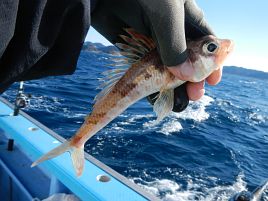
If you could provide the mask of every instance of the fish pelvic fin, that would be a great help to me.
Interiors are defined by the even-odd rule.
[[[46,154],[41,157],[32,164],[31,167],[34,167],[44,161],[49,160],[58,156],[66,152],[70,152],[71,157],[72,161],[76,174],[78,177],[81,176],[82,173],[84,168],[84,145],[79,147],[76,147],[71,145],[71,141],[66,141],[63,143],[54,149],[53,149]]]
[[[157,116],[156,124],[157,123],[158,123],[163,119],[172,111],[174,103],[174,89],[163,89],[165,90],[160,91],[160,93],[157,98],[157,99],[154,104],[153,109]]]

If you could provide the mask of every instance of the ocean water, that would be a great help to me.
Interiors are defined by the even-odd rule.
[[[156,118],[149,103],[145,100],[140,101],[132,106],[88,141],[85,147],[87,152],[125,176],[146,190],[166,201],[185,201],[200,200],[204,201],[213,200],[218,201],[227,200],[234,194],[243,190],[251,191],[268,179],[268,83],[267,74],[263,73],[256,75],[254,71],[237,69],[233,72],[231,67],[226,68],[221,83],[215,87],[206,86],[206,95],[200,100],[196,102],[191,102],[187,109],[181,113],[173,113],[157,125],[152,124]],[[96,81],[101,77],[100,73],[110,68],[111,60],[114,56],[103,52],[92,52],[82,51],[80,57],[77,71],[71,76],[50,77],[45,79],[25,82],[25,92],[32,95],[29,106],[23,110],[65,138],[70,138],[81,125],[85,117],[91,110],[94,97],[101,89],[96,89],[100,84]],[[14,102],[18,84],[14,84],[10,89],[2,95],[10,101]],[[261,199],[268,201],[268,188]]]

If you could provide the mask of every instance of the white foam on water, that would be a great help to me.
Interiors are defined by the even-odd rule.
[[[255,81],[251,81],[239,80],[239,83],[252,84],[257,84],[257,82]]]
[[[27,109],[25,110],[47,111],[45,112],[52,113],[56,113],[54,112],[60,113],[68,118],[72,118],[72,117],[76,116],[76,114],[72,114],[70,110],[63,105],[62,103],[64,100],[57,97],[53,97],[42,95],[40,96],[32,96],[29,103],[29,107],[25,108]]]
[[[188,175],[187,183],[187,187],[185,190],[181,188],[181,185],[171,180],[165,179],[155,179],[154,181],[148,182],[144,181],[140,178],[136,178],[130,179],[143,188],[147,191],[159,197],[164,201],[192,201],[196,200],[203,201],[227,201],[234,195],[239,192],[246,190],[246,182],[242,179],[244,179],[244,174],[240,173],[237,177],[235,182],[231,185],[226,185],[211,187],[206,187],[206,182],[202,179],[197,180],[200,184],[193,182],[192,178]],[[210,180],[208,177],[206,180]],[[216,180],[213,177],[212,180]]]
[[[159,197],[160,195],[164,193],[165,194],[170,194],[170,195],[174,194],[178,191],[179,191],[181,187],[176,182],[166,179],[161,179],[163,180],[156,179],[155,181],[147,182],[141,180],[141,178],[132,178],[134,179],[129,179],[134,182],[137,181],[143,181],[141,182],[146,184],[145,185],[141,184],[138,183],[138,185],[145,189],[147,191]]]
[[[169,135],[175,132],[178,132],[183,129],[183,128],[179,121],[172,119],[172,120],[165,123],[163,125],[159,131],[156,132],[161,133],[165,135]]]
[[[125,131],[125,129],[124,128],[119,126],[116,124],[112,126],[112,129],[117,131],[117,132],[121,131]]]
[[[173,133],[178,132],[183,129],[182,124],[178,121],[183,120],[193,120],[199,122],[207,120],[209,118],[209,114],[206,110],[206,107],[211,104],[214,100],[214,99],[210,97],[205,95],[199,100],[194,102],[190,101],[188,108],[182,112],[178,113],[176,113],[172,112],[170,116],[168,117],[169,119],[158,126],[159,127],[157,132],[161,133],[165,135],[170,135]],[[147,127],[154,126],[154,122],[149,122],[148,124],[144,124],[144,127]]]
[[[210,105],[214,100],[214,99],[206,95],[204,95],[200,100],[196,101],[190,101],[189,105],[188,106],[183,112],[177,113],[172,112],[169,116],[168,118],[174,119],[179,120],[177,119],[182,119],[184,120],[189,119],[194,120],[200,122],[209,118],[209,115],[207,111],[206,112],[206,107]],[[148,114],[146,115],[134,115],[130,118],[129,118],[128,122],[134,122],[141,119],[146,118],[148,119],[155,118],[153,121],[146,122],[150,124],[145,124],[145,126],[148,126],[154,123],[154,121],[156,118],[156,116],[152,114]]]
[[[199,122],[203,121],[209,118],[209,114],[206,110],[206,107],[211,104],[214,100],[214,99],[206,95],[199,100],[194,102],[190,101],[188,108],[182,112],[178,113],[173,112],[166,118],[161,122],[157,124],[155,120],[156,120],[156,118],[155,114],[149,114],[143,115],[139,114],[135,115],[131,115],[125,122],[126,123],[120,122],[119,124],[123,126],[128,124],[132,124],[137,122],[145,118],[145,122],[143,124],[143,129],[146,129],[147,131],[152,130],[156,130],[156,132],[161,133],[165,135],[170,135],[183,129],[182,124],[181,126],[180,120],[189,120],[187,119],[193,120]]]
[[[200,100],[196,101],[193,102],[193,101],[190,102],[188,107],[182,112],[178,113],[172,113],[172,116],[183,120],[190,119],[199,122],[203,121],[209,118],[209,114],[206,110],[206,107],[210,105],[214,100],[214,99],[206,95],[204,95]]]
[[[248,118],[253,124],[257,124],[264,123],[267,121],[267,117],[266,117],[261,114],[254,112],[253,112],[249,114]]]
[[[233,185],[225,186],[217,186],[213,188],[208,189],[207,193],[208,195],[201,201],[210,201],[214,200],[221,201],[227,201],[233,196],[237,193],[242,191],[246,191],[247,190],[246,185],[247,183],[242,179],[244,179],[244,175],[245,174],[241,173],[237,176],[235,183]]]
[[[154,117],[156,116],[152,114],[148,114],[144,115],[139,114],[137,115],[130,116],[132,117],[128,119],[128,123],[133,123],[140,120],[144,118],[149,119]]]
[[[264,191],[263,195],[263,199],[264,201],[268,201],[268,189],[267,187]]]

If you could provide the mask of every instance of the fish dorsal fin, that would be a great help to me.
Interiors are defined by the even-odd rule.
[[[155,48],[156,47],[154,41],[150,38],[146,36],[135,31],[134,29],[129,28],[124,30],[135,40],[140,44],[142,44],[142,47],[145,47],[149,50],[151,50]]]
[[[130,55],[131,57],[129,58],[132,58],[134,54],[137,58],[140,58],[144,56],[145,54],[149,52],[156,47],[154,41],[150,38],[144,35],[137,32],[133,29],[132,28],[128,28],[124,30],[127,32],[129,36],[121,35],[119,36],[125,41],[124,45],[123,43],[118,43],[114,44],[122,51],[120,53],[125,56],[127,57]]]
[[[159,122],[164,118],[172,111],[174,103],[174,90],[172,89],[163,89],[165,90],[161,90],[159,95],[158,95],[157,99],[154,104],[153,109],[157,116],[156,124],[157,123]]]
[[[102,89],[101,92],[100,92],[95,96],[94,101],[96,102],[102,98],[103,97],[110,92],[113,87],[123,75],[124,75],[128,68],[125,66],[119,66],[122,68],[117,68],[105,71],[102,74],[105,76],[99,80],[101,83],[98,89]]]
[[[114,45],[120,49],[120,54],[125,57],[124,58],[120,57],[113,59],[114,63],[109,66],[111,66],[115,67],[112,69],[110,69],[102,73],[105,76],[99,80],[103,83],[97,88],[102,88],[102,91],[98,94],[97,95],[94,100],[96,102],[99,100],[111,91],[111,90],[129,68],[130,65],[137,62],[142,58],[149,52],[156,47],[152,39],[137,32],[130,28],[125,29],[125,30],[128,35],[128,36],[124,35],[120,35],[120,36],[123,40],[126,43],[117,43]]]
[[[112,90],[112,89],[115,85],[125,73],[128,69],[129,64],[124,63],[120,64],[115,63],[114,67],[116,67],[103,72],[102,73],[103,77],[99,79],[100,84],[98,88],[96,89],[103,89],[95,96],[94,101],[95,103],[101,99]]]
[[[147,52],[148,51],[142,48],[135,48],[126,44],[120,43],[116,43],[115,46],[124,51],[127,52],[141,55],[145,55]]]

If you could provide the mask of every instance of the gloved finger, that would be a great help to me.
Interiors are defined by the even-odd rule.
[[[175,112],[181,112],[186,109],[189,103],[189,100],[186,88],[187,83],[184,83],[184,84],[174,89],[174,105],[172,111]]]
[[[167,66],[174,66],[183,63],[187,59],[188,55],[186,50],[185,25],[184,0],[167,0],[163,1],[147,0],[139,0],[140,3],[144,11],[146,17],[145,24],[149,29],[153,39],[155,42],[160,56],[163,62]]]
[[[114,43],[118,42],[118,35],[122,32],[123,28],[130,27],[141,33],[153,38],[156,44],[160,56],[164,64],[168,66],[173,66],[182,63],[187,59],[188,55],[186,51],[186,44],[184,27],[185,23],[184,19],[184,0],[167,0],[163,1],[147,0],[126,0],[122,1],[116,0],[102,0],[104,1],[99,1],[92,15],[92,25],[111,42]]]

